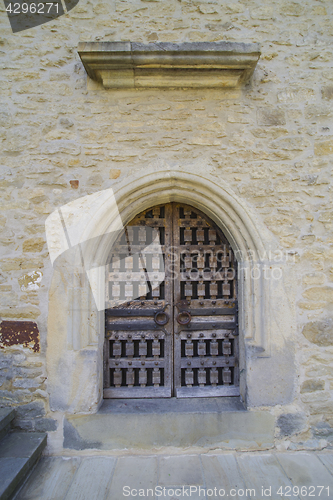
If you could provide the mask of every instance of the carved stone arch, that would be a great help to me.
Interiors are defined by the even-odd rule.
[[[92,195],[91,204],[87,196],[84,207],[85,217],[80,242],[87,242],[85,266],[95,268],[93,279],[96,290],[104,290],[104,266],[107,261],[113,236],[117,234],[120,223],[124,225],[145,209],[161,203],[180,202],[196,207],[211,218],[222,230],[228,239],[239,263],[240,317],[240,334],[243,339],[243,374],[240,387],[242,396],[250,407],[288,403],[292,397],[294,372],[293,350],[289,340],[292,335],[294,324],[290,311],[282,321],[283,332],[274,315],[282,308],[289,308],[282,278],[278,283],[269,276],[265,277],[264,268],[270,266],[269,253],[276,249],[275,240],[257,215],[239,197],[235,195],[227,184],[208,175],[199,175],[184,171],[165,169],[158,170],[152,169],[143,175],[136,173],[130,182],[126,179],[114,185],[112,189],[101,192],[101,203],[97,203],[98,194]],[[54,272],[50,293],[47,360],[48,364],[48,382],[51,409],[78,413],[95,412],[102,399],[102,369],[104,329],[103,313],[97,310],[90,289],[89,281],[82,270],[70,269],[66,264]],[[107,239],[103,239],[103,235],[109,235]]]

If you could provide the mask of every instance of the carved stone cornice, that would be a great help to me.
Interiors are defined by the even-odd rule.
[[[147,44],[134,42],[79,42],[78,52],[89,77],[102,83],[105,88],[231,88],[240,87],[248,81],[254,70],[260,55],[260,48],[258,43],[219,42],[171,43],[151,43]]]

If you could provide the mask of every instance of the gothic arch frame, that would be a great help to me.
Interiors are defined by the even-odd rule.
[[[100,205],[85,203],[85,213],[89,215],[80,241],[89,241],[89,262],[100,270],[95,273],[96,288],[104,290],[103,264],[107,262],[110,245],[101,245],[99,237],[104,234],[112,234],[118,216],[125,226],[135,215],[148,208],[158,204],[177,201],[196,207],[211,218],[222,230],[230,242],[239,264],[239,297],[240,335],[243,345],[240,362],[243,375],[240,382],[241,395],[249,406],[261,406],[290,400],[293,386],[289,380],[274,394],[262,373],[281,363],[281,357],[290,347],[280,336],[269,312],[277,307],[276,298],[272,297],[272,289],[277,285],[270,279],[264,279],[263,267],[269,265],[269,251],[277,247],[274,238],[255,213],[234,193],[226,183],[208,175],[200,175],[185,171],[165,169],[158,170],[152,168],[141,175],[137,171],[129,184],[128,178],[115,184],[112,189],[114,197],[104,196]],[[84,278],[82,271],[74,268],[70,274],[66,268],[55,270],[50,290],[47,353],[48,375],[48,388],[50,395],[50,407],[52,411],[66,411],[70,413],[87,413],[96,411],[102,400],[103,366],[104,315],[95,307],[88,280]],[[278,351],[271,360],[272,323]],[[279,288],[279,305],[288,301],[282,284]],[[58,318],[59,306],[65,313],[64,318]],[[257,270],[258,278],[252,279],[253,269]],[[273,383],[277,377],[271,373]],[[289,355],[288,364],[292,361]]]

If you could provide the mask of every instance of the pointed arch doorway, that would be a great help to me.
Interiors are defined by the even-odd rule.
[[[178,203],[168,203],[145,210],[135,217],[126,227],[113,246],[109,259],[109,267],[106,291],[106,334],[104,350],[104,398],[198,397],[239,396],[239,364],[237,278],[237,263],[233,252],[225,236],[213,221],[195,207]]]

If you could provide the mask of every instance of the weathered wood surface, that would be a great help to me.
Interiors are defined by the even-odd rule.
[[[238,317],[236,278],[236,262],[231,248],[224,235],[206,216],[196,209],[182,204],[172,203],[151,208],[141,213],[127,226],[112,249],[106,291],[107,299],[104,392],[104,397],[166,397],[165,394],[181,397],[198,397],[239,394],[238,353]]]

